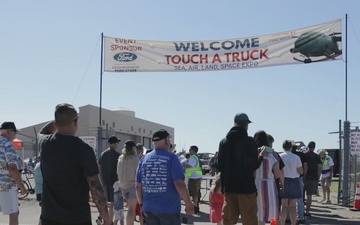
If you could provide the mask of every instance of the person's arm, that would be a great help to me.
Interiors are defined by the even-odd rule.
[[[303,167],[301,166],[297,168],[297,171],[299,175],[302,175],[304,170],[303,171]]]
[[[329,159],[330,173],[330,177],[329,178],[331,183],[332,180],[334,167],[334,163],[332,159],[332,158]]]
[[[19,172],[16,164],[14,163],[8,163],[8,168],[10,176],[14,179],[17,185],[20,189],[21,190],[21,194],[26,194],[28,190],[26,190],[26,189],[23,182],[21,178],[20,172]]]
[[[254,140],[253,143],[251,145],[251,149],[252,149],[251,153],[252,157],[251,158],[255,160],[253,161],[248,164],[253,166],[253,171],[257,170],[260,167],[263,160],[265,156],[267,156],[268,153],[265,150],[265,146],[261,147],[261,151],[259,153],[258,147],[257,149],[256,144]]]
[[[101,153],[98,159],[98,162],[97,162],[99,173],[100,180],[102,183],[103,180],[101,168],[102,155]]]
[[[224,172],[225,168],[225,151],[226,153],[224,143],[225,143],[225,139],[223,139],[219,144],[218,153],[219,151],[217,158],[218,156],[218,162],[216,166],[216,169],[220,172]]]
[[[92,198],[99,212],[100,216],[103,220],[103,224],[110,225],[112,222],[109,217],[107,203],[104,191],[98,175],[98,174],[95,175],[86,177],[86,178],[88,182]]]
[[[330,169],[330,178],[329,176],[330,182],[332,181],[333,173],[333,167],[335,166],[331,166]]]
[[[276,179],[280,178],[281,174],[279,165],[279,161],[277,161],[273,166],[272,171],[274,174],[274,179]]]
[[[142,187],[142,184],[138,182],[136,184],[136,191],[138,203],[140,204],[141,207],[143,203]]]
[[[183,165],[183,169],[184,167],[185,169],[194,167],[196,165],[196,161],[194,157],[190,156],[189,160],[188,161],[188,162]]]
[[[299,175],[302,175],[304,172],[303,166],[301,160],[301,159],[298,155],[296,158],[297,171]]]
[[[319,182],[321,174],[322,168],[322,164],[317,164],[317,169],[318,169],[317,173],[318,171],[317,178]]]
[[[41,134],[46,135],[55,133],[57,129],[55,125],[55,121],[52,120],[48,122],[40,129],[39,134]]]
[[[190,198],[189,193],[188,195],[187,189],[185,183],[183,179],[179,179],[174,181],[174,184],[177,191],[184,202],[186,207],[186,214],[192,215],[193,213],[194,215],[194,205]]]
[[[303,165],[303,169],[304,169],[303,173],[303,177],[305,177],[307,173],[308,169],[308,167],[307,162],[304,162]]]

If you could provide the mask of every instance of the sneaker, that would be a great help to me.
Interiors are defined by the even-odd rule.
[[[328,200],[323,203],[324,204],[331,204],[332,203],[331,200]]]
[[[326,201],[327,200],[323,198],[324,199],[322,199],[319,201],[317,202],[322,203]]]

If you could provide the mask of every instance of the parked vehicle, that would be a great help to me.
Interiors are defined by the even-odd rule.
[[[211,168],[209,165],[210,159],[216,154],[212,153],[199,153],[197,154],[201,162],[202,166],[203,174],[206,174],[210,172]]]

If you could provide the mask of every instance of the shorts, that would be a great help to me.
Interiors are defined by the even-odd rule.
[[[91,220],[87,222],[71,223],[60,222],[52,220],[51,220],[41,217],[41,224],[44,225],[92,225],[92,224]]]
[[[124,220],[124,210],[122,209],[120,210],[116,210],[112,211],[114,212],[114,220],[119,220],[117,221]]]
[[[130,187],[125,189],[121,189],[122,192],[125,199],[135,199],[137,198],[136,193],[135,185],[134,185]]]
[[[318,190],[318,181],[316,180],[304,180],[304,190],[306,193],[306,195],[313,195],[317,194]]]
[[[199,192],[201,187],[201,183],[202,179],[201,178],[199,179],[193,179],[189,178],[188,181],[188,187],[189,195],[194,198],[197,198],[199,196]]]
[[[331,186],[331,182],[330,177],[324,177],[326,178],[321,178],[321,186],[324,187],[330,187]]]
[[[113,185],[103,185],[103,187],[107,201],[109,202],[113,202],[114,201],[113,196],[114,190]]]
[[[2,211],[4,215],[8,215],[13,214],[19,212],[18,197],[18,192],[17,188],[13,188],[7,191],[1,191],[0,194],[0,211]]]
[[[286,199],[295,199],[300,198],[302,197],[300,181],[299,179],[303,179],[301,178],[285,178],[284,181],[284,186],[280,193],[281,198]]]
[[[257,202],[257,193],[246,194],[230,193],[225,193],[225,199],[223,208],[222,213],[223,224],[237,224],[238,219],[240,214],[241,216],[242,224],[246,224],[257,225],[258,223],[257,213],[258,209]]]
[[[171,225],[181,225],[180,214],[181,213],[170,214],[166,214],[150,212],[144,211],[144,216],[146,219],[146,224],[152,224]]]

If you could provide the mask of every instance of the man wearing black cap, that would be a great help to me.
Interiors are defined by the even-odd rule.
[[[16,151],[13,146],[12,141],[15,139],[17,130],[15,124],[12,122],[5,122],[1,124],[0,131],[0,170],[2,171],[0,174],[0,208],[4,215],[9,215],[9,224],[14,225],[19,224],[18,218],[19,214],[18,199],[18,186],[20,189],[22,194],[26,194],[27,191],[21,179],[21,176],[18,170],[17,165],[18,156]]]
[[[136,175],[136,185],[137,197],[146,219],[146,222],[150,224],[175,225],[180,225],[181,198],[185,203],[187,214],[194,214],[194,206],[188,194],[184,180],[184,171],[176,155],[169,151],[171,144],[171,135],[165,130],[162,129],[157,131],[153,135],[152,140],[154,144],[154,150],[144,155],[139,164]]]
[[[224,225],[236,224],[240,214],[244,225],[251,225],[258,224],[257,213],[257,191],[254,177],[254,173],[260,165],[263,158],[259,155],[255,141],[252,137],[249,137],[247,132],[249,123],[251,123],[248,116],[244,113],[239,113],[235,115],[234,121],[234,125],[227,134],[225,138],[220,142],[219,147],[218,164],[217,169],[222,173],[220,174],[222,191],[225,195],[225,201],[223,209],[222,217]],[[264,152],[263,150],[260,155]]]
[[[106,196],[108,202],[110,202],[109,207],[109,216],[112,221],[113,217],[113,192],[114,194],[113,184],[118,180],[117,177],[117,164],[120,153],[116,151],[117,146],[120,141],[116,136],[111,136],[108,140],[109,148],[102,152],[100,156],[98,161],[100,173],[100,177],[102,178],[102,183]]]
[[[313,195],[317,194],[318,188],[318,182],[320,178],[321,172],[322,163],[319,155],[315,153],[314,154],[315,146],[315,142],[311,140],[308,144],[308,148],[309,150],[305,155],[306,160],[308,169],[306,175],[305,173],[304,182],[304,190],[306,193],[307,198],[306,199],[306,206],[305,215],[307,217],[311,217],[310,210],[312,202],[312,195]]]

